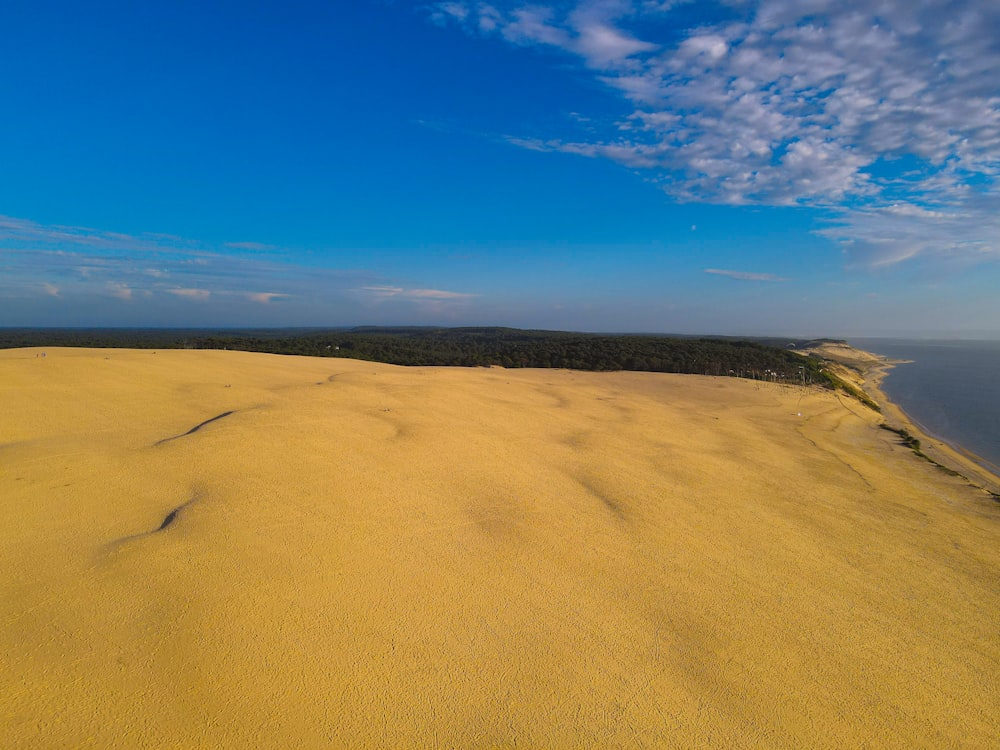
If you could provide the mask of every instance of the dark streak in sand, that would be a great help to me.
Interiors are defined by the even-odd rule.
[[[155,531],[162,531],[172,524],[177,518],[179,513],[184,506],[183,504],[171,511],[164,519],[160,526]]]
[[[182,511],[198,499],[196,495],[186,502],[178,506],[169,512],[164,518],[160,525],[155,529],[121,538],[117,540],[110,545],[112,549],[122,544],[143,538],[164,531],[177,521]]]
[[[176,521],[183,510],[195,502],[198,499],[196,495],[186,502],[178,506],[168,513],[157,529],[135,536],[144,536],[162,531],[166,529]]]
[[[577,479],[588,493],[599,500],[606,509],[612,513],[619,521],[627,521],[626,509],[618,500],[603,492],[593,483],[587,480],[583,480]]]
[[[153,445],[157,446],[170,441],[193,434],[205,426],[211,423],[226,417],[234,413],[234,411],[227,411],[200,423],[184,433],[160,440]]]

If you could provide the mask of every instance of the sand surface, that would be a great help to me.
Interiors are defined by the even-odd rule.
[[[1000,503],[915,456],[860,403],[826,392],[711,377],[539,370],[404,368],[352,361],[227,352],[47,349],[0,351],[0,748],[123,747],[788,747],[997,747],[1000,725]]]

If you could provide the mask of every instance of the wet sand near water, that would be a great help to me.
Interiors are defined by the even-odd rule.
[[[227,352],[57,349],[0,350],[0,747],[109,747],[995,747],[1000,726],[1000,503],[915,456],[862,404],[833,393],[733,379],[641,373],[399,367],[355,361]]]

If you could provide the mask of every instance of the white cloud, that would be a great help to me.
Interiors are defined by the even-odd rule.
[[[116,298],[127,301],[132,299],[133,295],[133,291],[130,287],[123,283],[109,282],[107,286],[109,293]]]
[[[366,286],[360,288],[360,291],[369,292],[376,296],[387,297],[395,296],[401,294],[405,291],[402,287],[382,286]]]
[[[266,251],[275,249],[275,246],[263,243],[248,241],[242,242],[229,242],[225,243],[225,247],[238,250],[257,251]]]
[[[603,23],[587,22],[577,28],[578,36],[572,46],[575,51],[586,59],[592,67],[601,68],[637,54],[653,50],[657,46],[639,40]]]
[[[261,304],[269,304],[273,301],[289,298],[290,294],[267,292],[248,292],[245,295],[248,300]]]
[[[83,227],[56,225],[43,225],[29,220],[0,215],[0,241],[13,241],[59,245],[102,247],[111,250],[125,248],[150,248],[155,246],[155,240],[148,237],[140,237],[116,232],[104,231]]]
[[[74,319],[82,325],[120,325],[125,311],[130,325],[186,325],[211,323],[218,325],[328,325],[333,321],[397,323],[401,314],[426,320],[459,322],[476,294],[428,286],[400,284],[378,273],[362,269],[338,269],[322,265],[330,256],[316,252],[314,261],[295,261],[287,254],[217,246],[182,237],[146,234],[134,236],[77,226],[72,231],[9,217],[0,217],[0,318],[25,325],[57,324],[66,309],[75,305]],[[49,297],[57,289],[60,298]]]
[[[952,210],[929,210],[924,207],[906,204],[894,204],[885,208],[857,209],[842,212],[818,233],[841,243],[852,262],[864,266],[883,267],[919,257],[942,259],[950,258],[966,262],[997,258],[1000,251],[1000,219],[995,200],[972,199],[967,203]]]
[[[507,40],[517,44],[528,45],[537,43],[564,48],[568,46],[571,38],[567,31],[552,23],[555,13],[551,9],[539,7],[523,7],[512,12],[511,18],[500,27],[501,34]]]
[[[703,34],[689,37],[682,42],[677,53],[682,57],[693,58],[703,55],[711,61],[715,61],[725,56],[728,51],[728,43],[723,37],[716,34]]]
[[[50,296],[56,297],[60,296],[60,292],[59,288],[52,284],[47,282],[42,284],[42,286],[46,294]]]
[[[168,293],[183,298],[199,300],[207,300],[211,295],[211,291],[209,290],[193,288],[171,288],[163,290]]]
[[[703,270],[706,274],[719,275],[742,281],[769,282],[780,282],[789,281],[789,279],[781,277],[768,273],[757,273],[741,271],[709,268]]]
[[[407,288],[395,286],[374,285],[361,287],[357,290],[377,299],[388,299],[393,298],[397,299],[420,300],[451,301],[471,299],[479,295],[442,290],[418,288]]]
[[[469,14],[469,11],[465,4],[458,2],[441,2],[436,7],[435,21],[443,22],[449,17],[460,22],[466,20]]]
[[[1000,3],[971,0],[916,2],[909,0],[762,0],[731,3],[729,20],[701,22],[677,33],[674,3],[636,0],[578,0],[573,3],[526,3],[510,0],[489,5],[461,3],[462,11],[448,16],[471,34],[495,35],[520,46],[540,45],[561,50],[632,107],[629,113],[603,126],[608,136],[569,140],[558,135],[508,138],[516,146],[613,160],[631,168],[651,171],[655,181],[677,200],[726,204],[796,205],[834,210],[839,220],[823,233],[842,242],[855,263],[884,264],[928,254],[1000,259],[1000,235],[993,217],[1000,213],[1000,49]],[[914,164],[904,176],[891,168],[908,161]],[[950,217],[959,213],[966,217],[960,228]],[[596,133],[598,118],[586,112]]]
[[[318,305],[336,296],[345,301],[359,282],[372,280],[376,275],[363,271],[319,268],[285,262],[278,255],[270,257],[257,251],[268,247],[254,243],[244,249],[222,244],[221,250],[185,238],[160,234],[129,235],[84,227],[51,226],[0,215],[0,296],[14,299],[42,291],[67,298],[110,297],[127,300],[152,298],[182,300],[222,300],[235,296],[262,304],[292,297]]]
[[[432,289],[413,289],[407,291],[406,296],[416,299],[455,300],[460,300],[473,298],[478,296],[474,294]]]

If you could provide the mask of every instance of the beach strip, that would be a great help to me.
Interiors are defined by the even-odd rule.
[[[1000,500],[1000,469],[988,460],[957,444],[950,443],[932,434],[889,397],[882,388],[882,383],[894,367],[905,362],[844,344],[825,344],[810,351],[829,361],[835,362],[854,371],[858,376],[849,378],[881,408],[885,428],[895,432],[904,433],[919,442],[911,446],[923,457],[949,471],[953,472]],[[838,375],[851,377],[849,373],[841,371]]]

